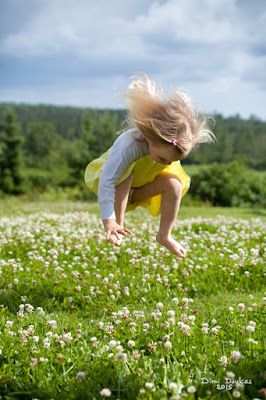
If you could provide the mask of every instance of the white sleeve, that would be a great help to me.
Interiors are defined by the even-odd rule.
[[[98,198],[102,220],[111,219],[116,219],[114,208],[115,194],[115,185],[118,180],[131,163],[144,156],[143,151],[143,145],[125,133],[115,141],[109,156],[105,164],[99,180],[98,193]]]

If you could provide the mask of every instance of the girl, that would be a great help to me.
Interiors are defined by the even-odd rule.
[[[144,74],[140,74],[137,80],[132,82],[127,91],[123,95],[128,109],[127,128],[117,139],[109,150],[99,158],[91,162],[87,167],[85,173],[85,182],[98,196],[99,204],[107,241],[117,245],[121,244],[122,237],[132,233],[129,229],[125,228],[124,219],[125,212],[135,209],[139,205],[148,209],[153,216],[161,214],[160,224],[156,239],[158,243],[166,247],[174,254],[180,257],[186,257],[186,251],[171,235],[172,228],[177,216],[181,199],[189,189],[190,179],[180,165],[180,160],[186,157],[194,147],[200,143],[212,141],[213,134],[207,127],[207,119],[196,114],[188,98],[183,93],[173,90],[171,98],[166,99],[161,89],[156,88],[154,83]]]

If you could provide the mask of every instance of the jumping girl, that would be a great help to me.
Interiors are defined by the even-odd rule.
[[[127,128],[116,140],[111,148],[99,158],[91,162],[87,167],[85,173],[85,182],[98,196],[99,204],[107,241],[120,246],[122,237],[132,233],[129,229],[125,228],[124,215],[126,211],[134,210],[138,205],[147,208],[153,217],[161,213],[159,230],[156,236],[157,242],[167,248],[174,254],[180,257],[186,257],[186,250],[172,237],[171,232],[178,213],[181,199],[189,189],[190,179],[180,165],[180,160],[184,159],[198,143],[211,142],[214,136],[207,126],[208,119],[198,115],[187,96],[179,91],[173,90],[171,98],[165,98],[163,91],[155,86],[154,82],[144,74],[140,74],[137,80],[132,82],[127,91],[121,95],[125,100],[128,111]]]

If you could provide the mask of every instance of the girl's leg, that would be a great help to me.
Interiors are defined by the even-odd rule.
[[[186,253],[185,249],[171,236],[171,232],[178,213],[182,194],[182,185],[175,175],[164,173],[160,173],[154,180],[154,181],[134,190],[132,201],[138,201],[161,194],[161,213],[160,226],[156,238],[157,242],[168,248],[172,253],[181,257],[185,257]]]

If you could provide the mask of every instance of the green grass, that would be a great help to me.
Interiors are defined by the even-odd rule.
[[[68,212],[90,212],[100,216],[99,207],[97,202],[87,201],[79,201],[75,202],[67,200],[45,200],[45,194],[44,196],[44,200],[36,201],[30,201],[17,197],[9,197],[5,199],[0,199],[0,218],[4,216],[12,216],[27,215],[38,212],[46,211],[51,212],[55,212],[60,214]],[[236,218],[250,219],[258,217],[262,218],[266,218],[266,210],[259,208],[248,208],[218,207],[204,206],[198,207],[192,206],[188,207],[181,204],[178,219],[194,218],[199,217],[210,218],[214,218],[220,215]],[[148,214],[137,209],[138,217],[142,219],[146,218]]]
[[[155,242],[155,236],[159,221],[140,209],[127,215],[127,224],[135,235],[123,240],[121,247],[114,247],[105,241],[97,203],[52,201],[27,202],[17,198],[1,200],[0,241],[0,395],[2,399],[77,399],[103,399],[100,393],[106,387],[112,392],[110,399],[157,400],[179,398],[181,390],[187,399],[232,399],[238,392],[243,400],[262,398],[260,391],[263,386],[263,368],[265,341],[263,330],[265,319],[264,274],[265,246],[265,214],[262,210],[189,207],[181,207],[179,218],[174,227],[173,234],[187,250],[187,257],[181,261]],[[220,387],[214,381],[224,384],[226,373],[234,372],[236,382],[226,388]],[[239,387],[239,378],[252,382]],[[226,357],[225,366],[221,365],[221,357]],[[209,382],[203,384],[203,377]],[[195,387],[196,393],[189,393]]]

